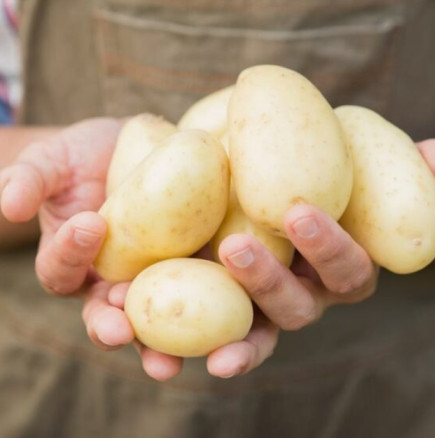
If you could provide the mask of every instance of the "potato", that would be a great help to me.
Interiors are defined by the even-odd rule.
[[[231,93],[233,92],[234,86],[229,86],[206,96],[195,103],[188,109],[178,122],[178,127],[180,130],[191,129],[199,129],[204,130],[217,137],[220,138],[227,129],[227,108]]]
[[[198,259],[181,258],[162,261],[149,267],[139,274],[130,285],[125,302],[125,311],[131,323],[137,338],[145,345],[157,351],[175,356],[188,357],[203,356],[226,344],[242,340],[250,330],[253,318],[253,307],[250,299],[242,287],[230,275],[224,267],[214,262]]]
[[[110,195],[143,159],[168,136],[176,132],[177,127],[161,117],[145,113],[133,117],[125,123],[120,132],[111,162],[109,167],[106,185],[106,194]]]
[[[100,213],[108,222],[108,233],[94,264],[97,271],[105,279],[112,282],[130,281],[148,265],[162,259],[188,256],[197,251],[211,239],[223,219],[227,208],[229,189],[229,168],[228,159],[222,146],[214,137],[202,131],[192,130],[176,133],[168,137],[160,147],[156,148],[112,194],[101,207]]]
[[[243,211],[239,203],[233,186],[231,185],[227,212],[221,225],[211,241],[211,247],[213,252],[213,256],[216,261],[220,261],[218,252],[220,243],[227,237],[232,234],[241,233],[249,235],[255,238],[272,253],[283,264],[288,267],[292,261],[294,252],[294,248],[289,240],[272,234],[258,226],[249,219]]]
[[[409,136],[398,128],[371,110],[355,106],[342,106],[335,110],[339,118],[350,146],[355,166],[355,182],[349,205],[340,221],[342,225],[367,251],[376,263],[395,273],[402,274],[415,272],[425,267],[435,258],[435,179],[420,153]]]
[[[255,237],[259,242],[275,255],[278,260],[286,266],[290,266],[294,253],[294,248],[289,240],[272,234],[257,225],[245,215],[241,207],[234,188],[234,184],[230,183],[230,193],[227,211],[223,221],[210,243],[214,260],[220,262],[219,253],[219,247],[222,241],[231,234],[242,233]],[[221,142],[227,154],[229,155],[229,145],[228,130],[221,137]]]
[[[336,219],[341,216],[349,200],[352,186],[352,164],[349,151],[344,141],[343,134],[334,111],[318,90],[306,78],[295,72],[279,66],[265,65],[248,68],[240,74],[230,100],[228,114],[231,170],[238,198],[243,210],[251,220],[270,232],[286,237],[283,221],[285,212],[296,203],[304,202],[317,206]]]

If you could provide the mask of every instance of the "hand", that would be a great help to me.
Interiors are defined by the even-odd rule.
[[[93,119],[72,126],[53,135],[42,141],[35,142],[23,150],[14,164],[5,168],[0,174],[1,207],[4,216],[12,222],[21,222],[29,220],[39,212],[41,239],[36,262],[36,272],[43,286],[49,291],[60,294],[71,293],[80,288],[87,277],[93,275],[89,268],[98,251],[106,231],[105,221],[95,212],[104,201],[106,174],[121,123],[111,119]]]
[[[246,235],[230,235],[220,246],[220,257],[232,274],[247,289],[256,305],[256,310],[253,327],[245,340],[222,347],[210,354],[207,360],[207,366],[210,373],[216,376],[225,377],[246,373],[258,366],[272,354],[278,338],[279,330],[297,330],[319,319],[326,308],[334,304],[355,303],[369,297],[375,290],[378,274],[378,270],[368,255],[337,223],[324,213],[310,205],[297,205],[286,214],[285,223],[288,236],[298,251],[291,269],[284,267],[263,247],[253,238]],[[102,348],[117,348],[133,336],[126,317],[122,312],[128,284],[120,284],[111,289],[107,286],[96,285],[87,297],[83,315],[91,339]],[[169,380],[181,371],[183,359],[158,353],[136,342],[136,348],[141,356],[144,369],[150,376],[158,380]],[[419,145],[426,160],[435,170],[435,140]],[[207,250],[201,252],[200,256],[206,258]]]
[[[418,143],[417,142],[417,146],[420,152],[424,158],[426,162],[431,169],[435,177],[435,139],[429,139]]]
[[[321,211],[309,205],[297,205],[286,214],[285,223],[287,234],[298,251],[290,270],[279,264],[275,258],[252,238],[245,235],[229,236],[220,246],[220,257],[234,277],[243,285],[259,308],[257,315],[262,315],[262,327],[256,329],[248,335],[248,345],[241,343],[230,345],[216,351],[209,357],[209,371],[213,374],[219,375],[226,366],[227,374],[241,374],[253,369],[272,353],[277,339],[278,328],[285,330],[297,330],[319,319],[327,307],[334,304],[355,303],[365,299],[372,295],[375,290],[378,276],[378,268],[373,264],[368,255],[338,224]],[[435,176],[435,138],[416,144]],[[277,328],[274,332],[273,325]]]
[[[229,236],[220,245],[220,257],[232,274],[246,289],[257,306],[253,326],[245,340],[218,348],[207,357],[207,367],[210,373],[219,377],[228,377],[246,373],[258,366],[271,355],[277,342],[279,330],[297,330],[317,320],[328,306],[337,303],[355,303],[368,297],[376,290],[377,270],[367,254],[337,223],[324,213],[310,205],[297,205],[289,211],[285,218],[286,230],[298,252],[291,269],[287,268],[253,238],[242,234]],[[115,320],[112,314],[114,308],[122,312],[128,285],[121,284],[111,288],[93,288],[85,304],[83,315],[91,339],[102,348],[120,347],[119,333],[128,333],[129,324],[127,318],[118,313]],[[167,380],[178,374],[182,368],[182,359],[158,353],[136,342],[145,372],[156,380]],[[206,251],[201,251],[200,257],[207,258]]]
[[[3,214],[10,222],[26,222],[39,213],[41,238],[36,261],[36,274],[42,285],[47,291],[57,295],[82,294],[102,318],[91,319],[89,332],[92,340],[102,348],[109,349],[132,342],[134,334],[123,312],[113,306],[100,306],[112,287],[109,283],[100,280],[90,267],[103,241],[106,231],[106,223],[96,212],[105,199],[105,184],[107,172],[117,136],[122,124],[114,119],[93,119],[79,123],[31,144],[24,149],[13,164],[0,171],[0,203]],[[102,340],[95,336],[96,331],[100,334]],[[109,335],[106,327],[109,322]]]

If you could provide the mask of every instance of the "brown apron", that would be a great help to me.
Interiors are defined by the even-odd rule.
[[[80,316],[80,301],[47,297],[38,286],[33,274],[34,248],[0,255],[0,438],[130,437],[169,438],[221,437],[428,438],[435,436],[435,301],[435,265],[415,275],[397,276],[382,271],[378,293],[363,304],[331,308],[320,322],[296,333],[283,333],[274,356],[254,372],[227,381],[208,376],[203,359],[187,360],[182,375],[163,385],[146,378],[131,347],[112,353],[98,351],[88,340]],[[435,53],[435,2],[431,0],[114,0],[92,2],[88,0],[24,0],[21,5],[26,97],[22,110],[22,123],[69,123],[86,117],[104,114],[120,116],[146,111],[160,113],[174,121],[198,97],[233,82],[238,72],[249,64],[278,63],[299,70],[315,82],[333,104],[350,103],[366,105],[387,116],[418,139],[435,135]]]

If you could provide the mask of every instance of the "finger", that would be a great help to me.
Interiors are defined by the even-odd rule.
[[[285,216],[285,225],[288,236],[298,251],[315,270],[328,290],[337,295],[352,295],[353,299],[362,299],[372,294],[375,288],[377,277],[377,271],[367,252],[352,239],[350,235],[341,228],[339,224],[325,213],[315,207],[300,204],[292,208]]]
[[[180,373],[182,369],[183,362],[182,358],[169,355],[155,351],[143,345],[136,341],[135,346],[141,358],[144,371],[152,378],[158,381],[166,381],[174,377]]]
[[[228,237],[220,244],[219,255],[223,263],[234,277],[239,281],[266,316],[280,327],[286,330],[296,330],[314,321],[320,317],[324,305],[321,294],[311,293],[303,282],[299,281],[297,277],[287,268],[278,261],[269,251],[250,236],[242,234],[236,234]]]
[[[435,139],[429,139],[416,144],[418,145],[417,146],[426,161],[431,169],[433,174],[435,175]]]
[[[44,240],[40,247],[36,259],[36,272],[39,280],[47,291],[57,294],[68,294],[78,290],[85,280],[91,265],[97,255],[106,233],[107,225],[103,218],[94,212],[84,212],[76,215],[62,225],[51,240]]]
[[[82,318],[85,324],[88,335],[92,342],[100,348],[106,350],[111,350],[119,348],[132,342],[134,338],[134,332],[124,312],[108,303],[107,298],[110,289],[110,285],[104,282],[100,282],[95,285],[85,298],[85,302],[82,313]]]
[[[207,361],[207,368],[209,373],[217,377],[228,378],[247,373],[262,364],[266,359],[272,355],[277,343],[279,331],[277,326],[265,317],[262,313],[258,311],[254,320],[253,326],[245,339],[222,347],[216,350],[209,355]]]
[[[112,287],[109,293],[108,300],[111,305],[115,307],[117,307],[124,310],[124,306],[126,297],[130,283],[118,283]]]
[[[43,200],[44,186],[44,181],[38,169],[26,163],[18,163],[3,170],[0,177],[1,205],[1,210],[6,219],[12,222],[24,222],[29,220],[36,215]]]
[[[43,142],[34,143],[23,151],[16,162],[2,171],[0,176],[1,208],[4,215],[7,219],[13,222],[23,222],[29,220],[36,215],[40,206],[46,198],[64,188],[64,184],[70,179],[65,175],[66,169],[65,157],[48,157],[46,153],[46,148],[54,142],[51,138]]]

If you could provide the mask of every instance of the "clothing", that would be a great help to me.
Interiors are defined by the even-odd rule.
[[[183,374],[165,385],[147,379],[132,348],[110,353],[98,351],[88,340],[80,316],[81,302],[47,297],[37,285],[33,273],[34,250],[0,255],[0,434],[1,438],[130,437],[170,438],[273,437],[323,438],[362,437],[429,438],[435,435],[435,343],[433,339],[435,324],[434,265],[414,275],[398,276],[382,271],[378,293],[366,302],[352,306],[338,306],[327,311],[321,321],[296,333],[282,333],[276,353],[255,372],[226,381],[208,376],[202,359],[187,360]],[[435,3],[431,0],[330,0],[326,8],[324,1],[238,0],[110,0],[91,3],[87,0],[27,0],[22,3],[21,23],[25,72],[25,99],[21,114],[23,123],[68,123],[98,114],[121,116],[147,111],[163,114],[174,121],[200,96],[234,82],[237,73],[247,65],[271,62],[295,68],[313,80],[335,106],[342,103],[363,104],[377,110],[417,138],[435,136],[435,88],[431,84],[435,69],[432,45],[435,39]]]
[[[14,122],[16,112],[21,96],[20,68],[18,34],[18,25],[16,13],[16,1],[10,0],[1,0],[0,3],[0,124],[10,124]]]

